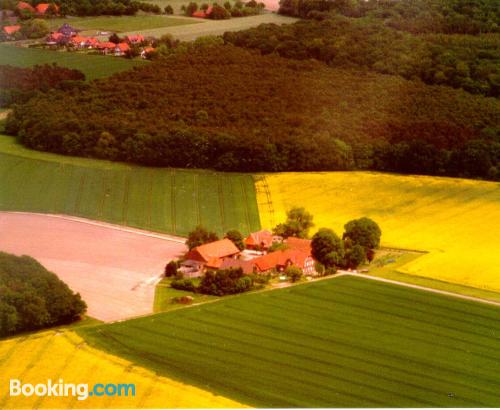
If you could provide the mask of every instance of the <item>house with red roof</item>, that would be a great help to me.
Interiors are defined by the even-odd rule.
[[[130,47],[128,43],[124,42],[120,43],[115,46],[114,53],[115,56],[123,56],[127,53],[126,52],[130,50]]]
[[[136,35],[129,35],[125,37],[125,41],[130,44],[138,44],[144,41],[145,39],[143,35],[138,34]]]
[[[308,239],[304,239],[295,237],[288,237],[284,242],[286,245],[288,249],[299,250],[301,251],[310,253],[311,251],[311,245],[312,241]]]
[[[111,42],[101,42],[96,45],[96,48],[102,52],[103,54],[107,54],[114,51],[117,45],[115,43]]]
[[[240,250],[236,247],[232,241],[228,239],[222,239],[193,248],[192,250],[188,252],[182,265],[188,267],[188,266],[197,268],[197,276],[200,276],[205,268],[212,269],[219,269],[225,260],[235,258],[240,254]]]
[[[9,26],[4,26],[2,29],[6,35],[10,38],[17,32],[18,32],[21,30],[21,26],[19,25],[13,25]]]
[[[144,60],[145,59],[149,57],[147,56],[155,51],[155,48],[151,47],[145,47],[141,52],[141,56]]]
[[[35,8],[36,14],[42,16],[40,15],[45,15],[51,6],[52,5],[57,14],[58,10],[59,12],[59,8],[56,4],[52,3],[39,3]]]
[[[34,14],[36,13],[36,9],[30,4],[26,2],[22,1],[20,1],[17,5],[17,9],[21,11],[27,11]]]
[[[245,240],[245,248],[253,250],[267,250],[273,243],[273,235],[270,231],[264,230],[251,233]]]
[[[212,11],[212,6],[209,6],[206,11],[202,10],[198,10],[194,12],[191,16],[193,17],[200,18],[208,18]]]
[[[77,35],[72,37],[71,38],[69,41],[74,47],[81,48],[86,48],[86,45],[88,38],[84,36]]]

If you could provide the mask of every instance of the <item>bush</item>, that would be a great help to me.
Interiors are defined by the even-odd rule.
[[[165,277],[173,277],[177,275],[177,270],[178,272],[179,265],[178,261],[173,260],[169,262],[168,262],[165,268],[165,273],[164,271]]]
[[[253,280],[251,276],[244,274],[241,268],[235,269],[231,268],[226,270],[207,271],[203,277],[198,289],[199,293],[221,296],[240,293],[253,289]]]
[[[0,252],[0,337],[11,335],[20,332],[40,329],[57,325],[67,324],[79,319],[86,310],[86,305],[78,293],[76,294],[62,281],[54,274],[48,271],[44,267],[31,257],[25,256],[20,257]]]
[[[192,280],[187,278],[185,279],[177,279],[171,282],[170,286],[175,289],[188,291],[191,292],[196,292],[197,288]]]
[[[209,231],[202,226],[200,225],[188,234],[188,238],[186,244],[189,250],[191,250],[196,247],[208,243],[213,242],[218,240],[217,234]]]
[[[300,280],[303,275],[302,271],[299,267],[291,265],[293,266],[290,266],[285,269],[285,273],[291,281],[292,282],[296,282]]]

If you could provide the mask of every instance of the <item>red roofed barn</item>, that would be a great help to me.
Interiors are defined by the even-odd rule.
[[[245,240],[245,245],[247,249],[257,250],[268,249],[272,245],[273,241],[273,237],[272,233],[266,230],[262,230],[257,232],[251,233]]]
[[[205,267],[212,268],[220,268],[224,259],[234,257],[240,253],[239,249],[234,244],[231,240],[227,239],[221,240],[201,245],[193,249],[186,255],[186,259],[201,262]]]

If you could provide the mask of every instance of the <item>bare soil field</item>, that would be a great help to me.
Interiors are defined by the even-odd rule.
[[[174,237],[77,218],[69,218],[53,215],[0,212],[0,250],[18,255],[28,255],[34,257],[48,269],[55,273],[75,291],[80,293],[88,306],[88,315],[102,321],[113,321],[153,313],[154,290],[166,263],[186,251],[183,239]]]

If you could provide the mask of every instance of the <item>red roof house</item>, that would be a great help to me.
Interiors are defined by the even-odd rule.
[[[126,52],[130,50],[130,47],[128,43],[123,42],[118,44],[117,44],[114,51],[116,56],[121,56],[125,55]]]
[[[144,41],[144,36],[143,36],[139,34],[137,35],[130,35],[125,37],[125,41],[131,44],[136,44],[140,43]]]
[[[198,10],[194,12],[191,16],[193,17],[200,18],[208,18],[212,11],[212,6],[209,6],[207,10],[206,11],[202,10]]]
[[[290,237],[285,240],[285,243],[289,249],[298,250],[309,253],[311,252],[311,240],[294,237]]]
[[[59,9],[57,5],[52,3],[39,3],[35,8],[37,14],[39,15],[43,15],[48,11],[50,6],[53,5],[56,11],[60,10]]]
[[[7,35],[11,35],[17,32],[21,29],[21,26],[19,25],[14,25],[10,26],[5,26],[4,25],[3,30]]]
[[[231,258],[239,254],[240,250],[236,247],[232,241],[228,239],[221,240],[201,245],[193,249],[186,255],[186,259],[189,260],[199,261],[209,268],[220,268],[225,258]]]
[[[257,232],[251,233],[245,240],[245,244],[246,248],[251,249],[258,249],[256,250],[264,249],[268,249],[272,245],[273,241],[273,237],[272,233],[266,230],[262,230]]]
[[[36,9],[30,4],[26,2],[22,1],[20,1],[17,5],[17,9],[21,10],[25,10],[31,12],[31,13],[35,13],[36,11]]]

